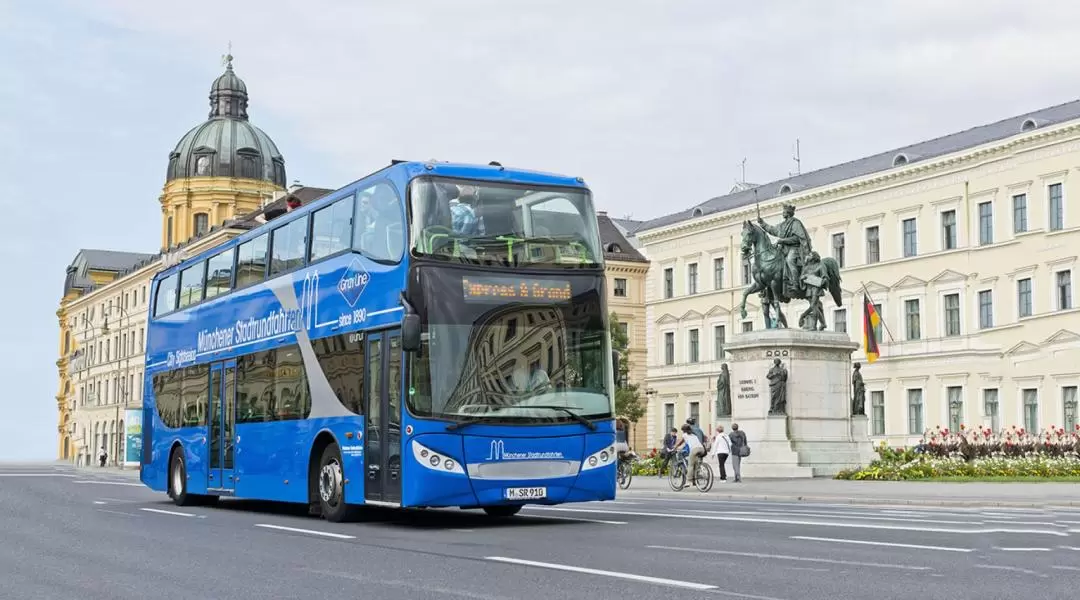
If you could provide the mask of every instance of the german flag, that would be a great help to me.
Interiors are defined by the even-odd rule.
[[[879,355],[879,350],[878,341],[876,338],[876,331],[881,323],[881,318],[867,294],[864,293],[863,306],[864,317],[863,322],[863,344],[867,362],[872,363],[878,359]]]

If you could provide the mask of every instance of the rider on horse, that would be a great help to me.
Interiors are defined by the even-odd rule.
[[[784,220],[776,226],[769,225],[762,218],[758,217],[758,224],[763,230],[777,238],[777,251],[784,257],[784,270],[783,303],[802,296],[801,269],[812,250],[810,237],[805,227],[799,219],[794,216],[795,208],[793,204],[785,203],[783,207],[783,214]]]

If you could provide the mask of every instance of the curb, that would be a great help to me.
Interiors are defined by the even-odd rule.
[[[1059,501],[1016,501],[994,500],[952,500],[889,498],[860,498],[829,496],[786,495],[780,494],[767,495],[763,494],[718,494],[707,493],[699,495],[708,500],[733,501],[755,501],[774,502],[778,501],[795,502],[845,504],[856,505],[897,506],[977,507],[1045,508],[1056,507],[1080,507],[1080,501],[1063,500]],[[675,492],[657,491],[629,491],[621,493],[626,497],[684,498],[693,495]]]

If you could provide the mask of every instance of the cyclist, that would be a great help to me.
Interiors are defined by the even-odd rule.
[[[689,458],[688,470],[690,477],[691,484],[696,484],[697,467],[706,451],[701,441],[694,433],[690,424],[684,424],[682,427],[682,438],[676,446],[674,451],[687,451]]]

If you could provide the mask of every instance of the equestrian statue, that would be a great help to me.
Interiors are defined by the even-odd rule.
[[[800,315],[799,324],[803,330],[820,331],[827,327],[821,298],[828,292],[838,307],[842,306],[839,266],[836,260],[830,257],[821,258],[812,248],[810,236],[801,221],[795,217],[795,207],[791,204],[783,204],[783,220],[776,226],[768,225],[759,215],[756,223],[745,220],[742,231],[741,252],[744,261],[749,261],[751,266],[752,284],[744,291],[740,307],[742,319],[746,317],[746,299],[752,293],[760,293],[766,328],[786,328],[788,324],[780,305],[795,300],[808,300],[809,308]],[[773,308],[777,314],[774,320],[770,314]],[[771,241],[770,236],[777,237],[775,244]]]

